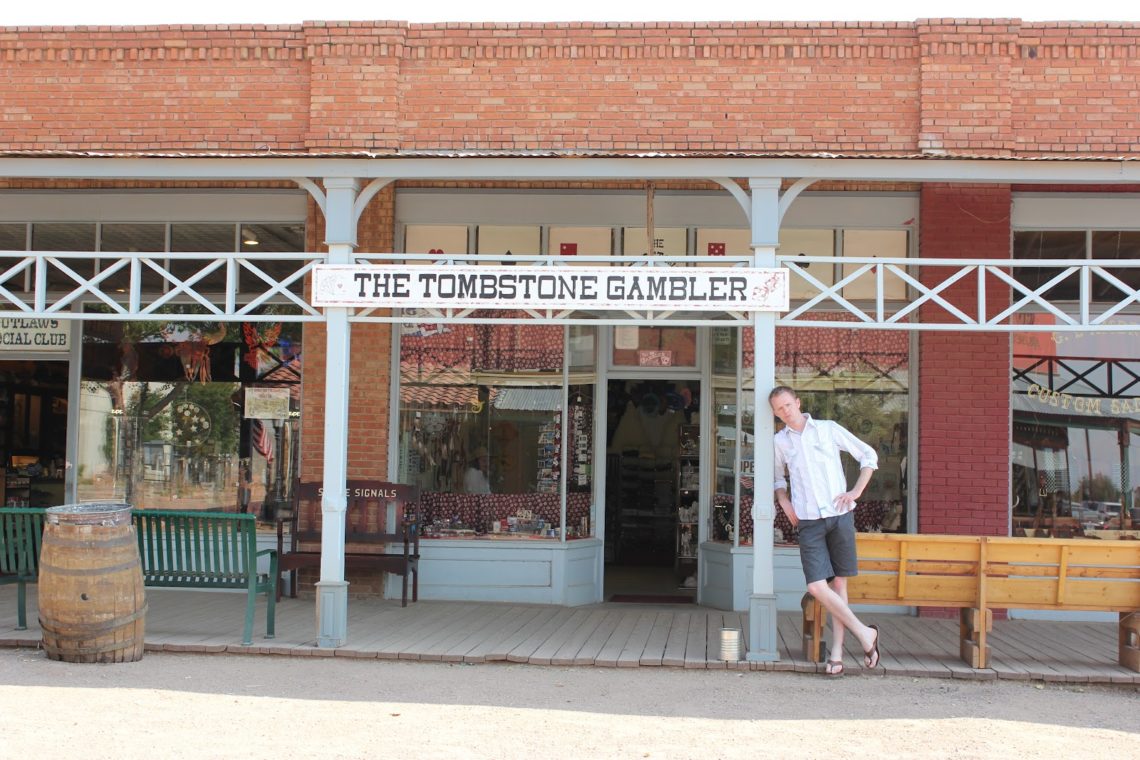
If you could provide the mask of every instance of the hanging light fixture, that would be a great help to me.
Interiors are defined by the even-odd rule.
[[[245,246],[257,246],[260,242],[255,233],[248,229],[243,229],[241,234],[242,240],[242,244]]]

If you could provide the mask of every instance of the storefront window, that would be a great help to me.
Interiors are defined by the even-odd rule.
[[[880,466],[863,494],[855,513],[856,529],[862,532],[906,532],[908,528],[908,479],[909,339],[907,333],[836,328],[778,328],[776,332],[776,383],[797,389],[805,412],[817,418],[834,420],[876,449]],[[798,536],[778,505],[775,509],[775,538],[778,543],[796,544]],[[753,363],[752,328],[742,329],[745,384],[749,384]],[[739,521],[741,542],[751,539],[751,511],[742,502]],[[843,461],[848,481],[853,484],[858,476],[858,463],[844,454]],[[743,396],[749,403],[753,394],[749,389]],[[838,315],[829,315],[839,324],[844,319]],[[819,313],[815,318],[824,319],[830,317]]]
[[[27,247],[27,224],[0,224],[0,251],[24,251]],[[0,258],[0,287],[17,292],[26,290],[27,275],[23,272],[16,272],[5,276],[1,274],[20,261],[16,258],[5,256]]]
[[[746,412],[750,412],[752,403],[745,398],[750,392],[743,389],[737,392],[740,330],[733,328],[713,328],[712,333],[713,377],[713,406],[715,430],[715,472],[713,502],[708,537],[713,542],[737,543],[741,513],[751,513],[752,499],[751,453],[753,437],[737,412],[744,403]],[[742,507],[737,510],[737,490],[739,484]],[[739,469],[737,463],[738,446],[740,450]]]
[[[695,367],[697,362],[696,328],[687,327],[669,327],[630,326],[614,328],[613,365],[625,367]]]
[[[597,368],[597,328],[589,326],[568,326],[567,330],[569,354],[568,420],[567,457],[568,468],[567,489],[567,502],[577,504],[585,497],[592,505],[593,499],[595,450],[595,425]],[[568,528],[576,528],[574,535],[581,537],[593,536],[597,512],[591,507],[588,513],[577,515],[577,525],[568,520]]]
[[[566,525],[562,523],[562,451],[565,408],[572,428],[571,446],[590,445],[583,410],[593,403],[591,384],[566,385],[563,366],[565,329],[561,326],[408,324],[401,331],[399,481],[418,486],[426,537],[521,537],[576,538],[589,532],[590,489],[578,487],[579,481],[592,484],[592,466],[586,471],[572,458],[574,478],[566,496]]]
[[[218,323],[181,321],[172,313],[167,322],[86,322],[83,340],[77,488],[79,500],[123,500],[140,509],[215,509],[251,512],[272,520],[278,507],[288,503],[297,467],[299,433],[301,361],[300,326],[288,323]]]
[[[1101,260],[1105,271],[1132,289],[1140,286],[1140,268],[1112,268],[1111,261],[1136,260],[1140,255],[1140,231],[1077,230],[1053,231],[1019,230],[1013,234],[1013,254],[1016,259]],[[1019,267],[1014,271],[1018,281],[1029,287],[1036,289],[1064,272],[1061,267]],[[1076,273],[1071,273],[1043,292],[1047,299],[1077,301],[1080,296],[1080,280]],[[1118,301],[1129,294],[1105,278],[1094,275],[1091,283],[1093,300]]]
[[[27,243],[27,229],[25,224],[0,224],[0,250],[25,250]]]
[[[1011,403],[1013,410],[1011,521],[1013,535],[1115,538],[1132,535],[1137,495],[1135,486],[1140,480],[1140,460],[1136,447],[1140,433],[1140,394],[1134,385],[1140,365],[1135,333],[1024,333],[1015,333]],[[1036,322],[1050,323],[1052,315],[1038,315]],[[1115,321],[1129,320],[1140,325],[1140,319],[1119,317]]]
[[[32,251],[94,251],[96,247],[96,225],[92,223],[37,223],[32,225]],[[55,267],[48,269],[47,277],[48,287],[76,288],[80,283]],[[89,277],[94,274],[93,260],[68,259],[64,263],[81,277]]]
[[[159,223],[133,224],[109,223],[101,225],[100,234],[100,250],[111,252],[137,252],[152,253],[166,251],[166,225]],[[131,273],[129,267],[122,267],[101,281],[104,290],[125,289],[129,287]],[[141,267],[140,272],[142,290],[150,292],[161,292],[165,279],[149,267]],[[104,259],[99,262],[101,269],[114,265],[116,261]]]

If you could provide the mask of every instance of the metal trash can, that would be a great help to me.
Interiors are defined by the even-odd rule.
[[[740,629],[732,628],[721,628],[720,659],[726,661],[739,661],[743,655],[743,642]]]
[[[52,507],[46,510],[38,582],[39,610],[44,649],[49,659],[80,663],[138,662],[143,656],[146,602],[136,535],[132,525],[130,504],[99,502]]]

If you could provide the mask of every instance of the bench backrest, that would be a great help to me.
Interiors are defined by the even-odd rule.
[[[174,586],[189,585],[224,588],[243,588],[256,580],[256,518],[253,514],[152,510],[135,510],[133,516],[145,584],[155,586]]]
[[[38,573],[38,565],[44,524],[45,508],[0,508],[0,575],[8,575],[35,578]]]
[[[977,578],[983,538],[975,536],[951,536],[859,533],[856,540],[860,574],[848,581],[848,601],[869,604],[907,604],[917,606],[936,604],[947,607],[976,607],[978,592]]]
[[[1128,540],[989,538],[986,542],[985,600],[988,606],[1002,608],[1101,610],[1105,611],[1140,610],[1140,541]]]
[[[1140,610],[1140,541],[1042,538],[874,534],[860,534],[856,535],[860,574],[848,582],[848,596],[851,603],[974,608],[1076,609],[1098,611]]]
[[[375,480],[351,479],[346,482],[347,507],[345,517],[345,544],[384,544],[404,541],[406,527],[415,533],[415,518],[407,509],[418,497],[417,488],[408,485]],[[290,516],[293,550],[298,542],[320,542],[320,520],[323,483],[297,482],[294,489],[294,504]]]

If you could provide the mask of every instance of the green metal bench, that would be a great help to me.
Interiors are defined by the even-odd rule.
[[[246,614],[242,644],[251,645],[256,597],[263,592],[267,597],[267,621],[266,638],[274,638],[277,567],[277,549],[256,550],[256,520],[254,515],[213,512],[147,510],[134,510],[133,517],[139,548],[144,584],[151,587],[219,589],[244,589],[247,593]],[[270,557],[268,574],[257,573],[257,560],[262,555]]]
[[[37,581],[39,556],[43,530],[45,509],[41,508],[0,508],[0,585],[17,584],[17,630],[27,630],[26,602],[26,585]]]

